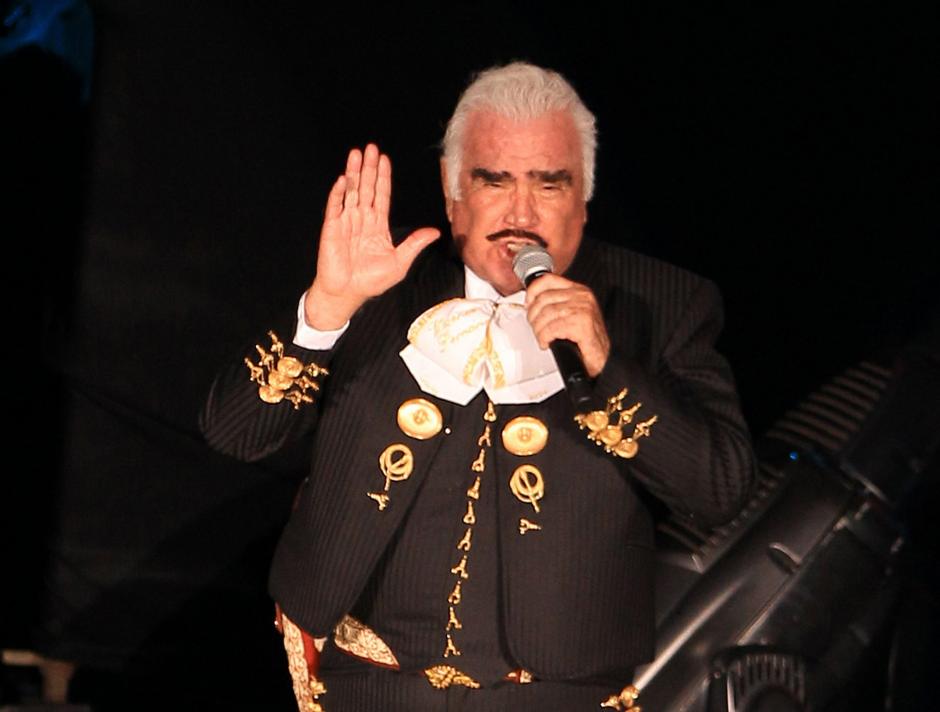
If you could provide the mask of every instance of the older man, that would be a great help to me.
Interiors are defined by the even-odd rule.
[[[712,284],[680,269],[582,237],[594,181],[595,119],[561,75],[519,62],[481,73],[463,94],[446,131],[441,169],[447,215],[462,266],[432,245],[440,232],[424,227],[395,245],[388,226],[392,166],[373,144],[351,153],[328,198],[315,275],[291,323],[259,340],[245,361],[218,377],[203,415],[203,429],[212,446],[241,458],[260,459],[294,438],[312,439],[312,464],[276,553],[270,580],[302,710],[565,709],[632,706],[631,669],[652,653],[652,521],[638,490],[645,489],[681,513],[707,526],[734,516],[753,473],[750,446],[727,365],[713,348],[721,324],[719,298]],[[575,410],[548,347],[554,342],[575,344],[594,404]],[[525,290],[512,265],[519,249],[531,244],[542,246],[554,261],[554,273],[537,277]]]

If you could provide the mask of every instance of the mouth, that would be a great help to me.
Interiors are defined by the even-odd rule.
[[[524,230],[516,229],[505,229],[487,236],[487,240],[498,243],[500,251],[510,258],[516,254],[523,246],[533,244],[538,245],[545,249],[548,247],[547,242],[541,236],[536,233]]]

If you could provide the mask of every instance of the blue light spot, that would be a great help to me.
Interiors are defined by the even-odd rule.
[[[799,453],[795,451],[791,451],[789,454],[789,458],[793,461],[797,461],[799,458]]]

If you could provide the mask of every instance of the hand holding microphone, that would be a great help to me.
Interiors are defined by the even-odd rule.
[[[551,257],[545,249],[537,245],[525,245],[516,254],[513,261],[513,270],[526,287],[528,318],[541,345],[549,347],[552,352],[575,409],[583,409],[591,397],[590,379],[598,375],[606,363],[610,350],[610,342],[601,312],[593,293],[588,287],[552,273],[554,265]]]

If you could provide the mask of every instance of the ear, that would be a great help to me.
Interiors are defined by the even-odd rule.
[[[453,197],[450,193],[448,179],[447,169],[444,157],[440,158],[440,169],[442,188],[445,201],[445,210],[447,217],[450,222],[453,222]]]

